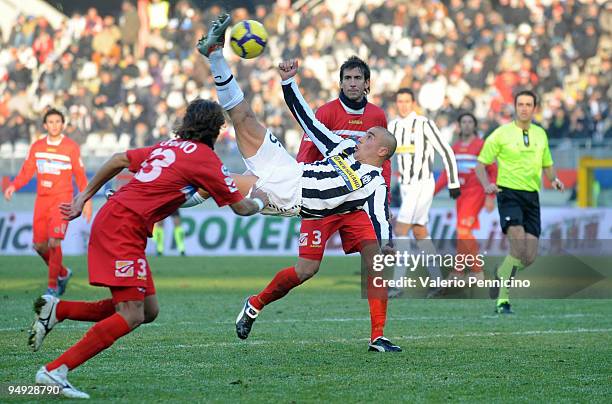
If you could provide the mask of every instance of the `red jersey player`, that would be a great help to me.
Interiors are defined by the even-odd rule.
[[[30,332],[29,345],[35,350],[39,349],[45,337],[55,324],[66,319],[97,322],[83,338],[53,361],[40,368],[36,375],[36,384],[59,386],[62,394],[69,397],[88,398],[87,394],[76,389],[67,381],[67,373],[113,344],[116,340],[142,324],[154,321],[158,312],[158,305],[151,271],[145,255],[145,248],[154,224],[173,213],[199,188],[206,190],[219,206],[229,205],[237,214],[247,216],[259,212],[268,201],[264,193],[252,191],[256,199],[243,199],[226,169],[212,149],[224,120],[223,109],[215,102],[197,99],[188,106],[183,122],[176,132],[179,138],[164,141],[154,146],[116,154],[102,166],[85,190],[75,197],[71,204],[63,204],[61,209],[69,221],[79,216],[86,201],[90,199],[102,185],[126,168],[135,173],[133,179],[113,195],[97,214],[92,226],[88,250],[88,264],[90,285],[109,287],[112,297],[94,302],[76,302],[60,300],[50,295],[41,296],[35,303],[36,318]]]
[[[461,195],[456,199],[457,231],[457,254],[469,254],[475,256],[479,253],[478,243],[472,232],[473,229],[479,229],[478,215],[484,206],[490,213],[494,208],[494,196],[486,195],[484,189],[476,176],[475,171],[478,156],[484,144],[483,140],[477,136],[477,120],[471,113],[465,112],[458,117],[458,122],[460,129],[459,139],[452,147],[456,157],[459,178],[461,189]],[[436,182],[435,193],[439,192],[447,183],[447,176],[443,172]],[[470,275],[483,280],[482,268],[478,266],[471,267]],[[496,165],[489,165],[488,170],[489,180],[494,184],[496,176]],[[456,270],[451,273],[451,277],[462,277],[465,273]]]
[[[62,295],[72,274],[71,270],[62,265],[62,257],[61,242],[64,238],[69,223],[62,218],[59,208],[61,203],[70,202],[73,196],[73,188],[72,181],[73,175],[80,192],[87,186],[87,180],[78,144],[74,141],[62,134],[65,121],[63,114],[55,109],[48,109],[43,118],[43,125],[48,134],[31,145],[28,155],[19,173],[5,191],[4,195],[6,200],[10,200],[14,192],[25,186],[36,173],[37,179],[37,191],[33,219],[33,247],[42,258],[48,266],[48,288],[46,293],[56,296]],[[91,204],[87,203],[84,213],[89,223],[91,217]]]
[[[257,311],[286,295],[290,290],[314,276],[319,269],[326,243],[336,231],[340,232],[345,254],[361,251],[363,240],[371,240],[373,225],[365,209],[348,213],[332,215],[321,219],[303,219],[301,223],[299,249],[300,270],[292,274],[293,268],[280,271],[265,289],[249,299],[249,304]],[[377,126],[386,128],[387,122],[384,110],[368,102],[366,96],[369,90],[370,78],[370,70],[366,63],[354,55],[342,64],[340,71],[340,85],[341,89],[339,98],[327,103],[317,110],[316,117],[322,124],[333,132],[343,137],[353,137],[358,138],[364,135],[368,129]],[[399,347],[393,344],[382,335],[386,319],[387,302],[386,293],[373,293],[368,297],[371,320],[371,339],[368,350],[377,351],[402,351]],[[313,163],[323,159],[322,154],[308,137],[304,136],[296,159],[298,162]],[[390,190],[391,164],[389,159],[384,163],[382,174],[387,185]],[[378,236],[383,240],[389,239],[389,235]]]

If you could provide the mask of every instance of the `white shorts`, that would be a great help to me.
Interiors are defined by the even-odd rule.
[[[418,181],[409,185],[401,184],[400,186],[402,202],[398,215],[397,221],[406,224],[412,224],[427,225],[429,212],[434,194],[435,186],[434,178],[426,180]]]
[[[254,156],[244,160],[248,171],[259,178],[256,183],[256,187],[261,189],[268,194],[270,203],[260,212],[263,214],[282,216],[296,216],[300,213],[301,201],[301,181],[303,172],[302,165],[295,160],[286,150],[280,141],[268,130],[263,143]]]

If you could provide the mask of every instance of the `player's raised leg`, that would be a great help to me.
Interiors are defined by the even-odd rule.
[[[219,102],[228,112],[236,133],[236,139],[240,152],[244,158],[249,158],[255,155],[263,143],[266,135],[266,129],[257,119],[248,102],[244,101],[244,95],[232,73],[230,68],[223,55],[223,49],[225,41],[225,32],[231,21],[231,17],[225,13],[212,23],[208,33],[198,41],[197,48],[200,53],[208,58],[215,84]]]
[[[267,305],[282,298],[289,293],[289,291],[311,278],[318,270],[320,266],[320,260],[305,259],[300,257],[295,266],[290,267],[283,269],[277,273],[270,283],[259,293],[250,297],[247,299],[236,320],[236,328],[237,336],[241,339],[247,339],[252,327],[252,326],[260,311]]]

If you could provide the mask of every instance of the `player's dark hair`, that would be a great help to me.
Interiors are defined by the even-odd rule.
[[[360,70],[363,76],[365,81],[370,80],[370,69],[366,62],[356,56],[351,56],[341,65],[340,70],[340,82],[344,81],[343,80],[345,70],[350,70],[356,68]],[[369,93],[369,85],[366,89],[366,94]]]
[[[520,96],[528,96],[532,97],[534,102],[534,106],[537,106],[537,98],[536,94],[533,91],[529,90],[523,90],[515,94],[514,100],[514,104],[515,108],[516,106],[517,101]]]
[[[412,89],[405,87],[403,87],[399,89],[398,90],[396,93],[396,97],[401,94],[409,94],[411,97],[412,101],[416,101],[414,93]]]
[[[466,111],[467,112],[462,112],[457,118],[457,123],[461,124],[460,123],[462,118],[466,116],[469,116],[473,121],[476,128],[478,126],[478,122],[476,117],[471,113]]]
[[[221,128],[225,121],[222,107],[217,103],[212,101],[200,99],[196,99],[189,104],[186,111],[181,124],[173,131],[180,139],[199,141],[213,148]]]
[[[47,120],[48,117],[52,115],[56,115],[60,116],[62,123],[65,123],[65,118],[63,114],[57,109],[53,108],[49,108],[45,113],[43,117],[43,124],[45,124]]]

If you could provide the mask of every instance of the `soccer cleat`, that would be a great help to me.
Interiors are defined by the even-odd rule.
[[[223,14],[218,17],[218,19],[212,23],[208,33],[199,40],[196,47],[201,54],[207,57],[209,57],[212,52],[218,49],[223,48],[225,40],[225,31],[231,23],[231,18],[229,14]]]
[[[497,303],[495,310],[496,315],[497,314],[514,314],[514,312],[512,311],[510,303],[506,300]]]
[[[58,287],[57,290],[57,296],[62,296],[65,292],[68,283],[73,274],[70,268],[66,268],[67,274],[65,277],[58,277],[57,280]]]
[[[390,340],[382,336],[370,342],[368,346],[368,351],[379,352],[400,352],[403,350],[399,346],[392,344]]]
[[[35,300],[34,305],[34,310],[36,315],[29,332],[28,344],[33,351],[38,351],[40,348],[46,335],[52,330],[53,326],[57,323],[56,310],[59,300],[57,297],[50,295],[43,295]]]
[[[67,381],[68,366],[63,365],[58,368],[48,372],[45,366],[41,367],[36,374],[35,381],[37,385],[54,386],[59,386],[61,395],[68,398],[74,398],[89,399],[90,397],[88,394],[77,389]]]
[[[247,339],[250,332],[253,324],[259,314],[259,310],[255,309],[249,302],[250,297],[246,299],[245,303],[236,320],[236,330],[237,336],[241,339]]]

